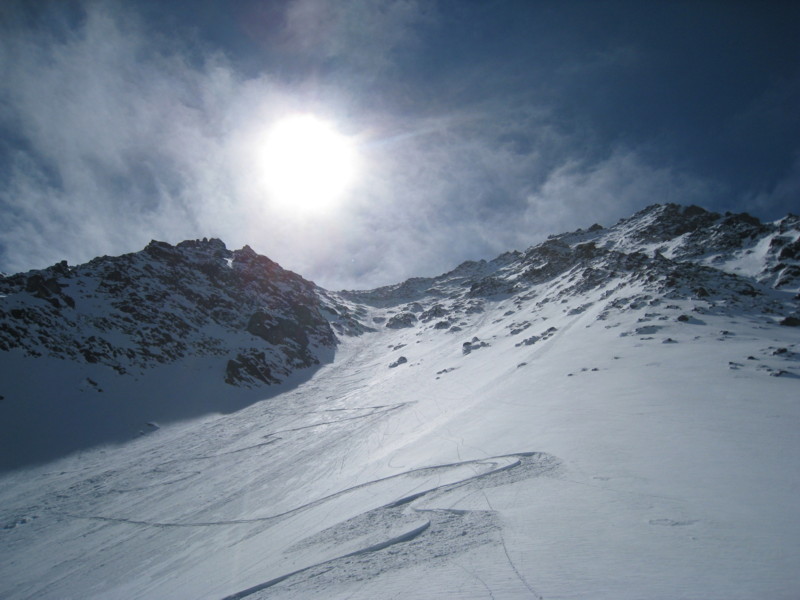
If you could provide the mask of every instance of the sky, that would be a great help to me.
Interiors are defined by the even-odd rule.
[[[697,204],[714,211],[746,212],[770,221],[800,209],[800,3],[727,1],[345,0],[204,0],[56,1],[4,0],[0,5],[0,271],[10,273],[48,266],[63,259],[77,265],[96,256],[139,251],[152,239],[173,243],[204,237],[219,237],[232,249],[246,245],[328,289],[365,289],[445,272],[465,260],[489,259],[510,249],[522,250],[552,234],[614,222],[652,203]],[[264,159],[264,146],[274,126],[295,115],[311,115],[333,128],[358,158],[348,187],[324,210],[296,210],[279,201],[269,181],[279,175]],[[303,165],[303,176],[314,181],[317,166]]]

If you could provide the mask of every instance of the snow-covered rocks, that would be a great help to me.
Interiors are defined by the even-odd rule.
[[[385,325],[387,328],[394,329],[406,328],[413,327],[417,322],[417,317],[411,312],[402,312],[389,318]]]
[[[122,374],[197,356],[219,356],[219,376],[231,383],[278,383],[295,370],[318,365],[322,349],[335,347],[336,338],[328,320],[321,314],[322,304],[313,284],[247,248],[230,252],[219,239],[182,242],[176,246],[154,241],[140,252],[117,257],[100,257],[84,265],[69,267],[63,262],[44,270],[0,279],[3,296],[0,312],[0,350],[19,350],[30,356],[47,356],[107,366]]]

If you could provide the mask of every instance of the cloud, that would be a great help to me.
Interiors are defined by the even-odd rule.
[[[259,30],[257,18],[248,33],[265,36],[264,47],[315,66],[293,79],[270,69],[244,75],[235,59],[193,42],[162,37],[129,9],[114,3],[85,3],[79,19],[0,30],[0,128],[5,140],[0,147],[0,270],[17,271],[46,266],[65,258],[74,265],[98,255],[138,251],[153,237],[174,243],[189,238],[220,236],[230,248],[247,245],[328,288],[377,286],[420,275],[436,275],[467,259],[490,258],[512,248],[522,249],[551,233],[582,227],[660,201],[699,202],[715,188],[708,182],[648,163],[640,149],[629,147],[609,151],[598,143],[590,129],[559,117],[559,111],[528,93],[504,93],[501,76],[494,91],[458,101],[464,89],[456,78],[444,83],[442,101],[426,102],[427,90],[408,81],[383,89],[372,80],[391,80],[399,54],[417,52],[421,29],[437,21],[425,2],[353,0],[334,3],[300,0],[284,5],[268,29]],[[291,112],[314,112],[330,119],[360,144],[361,176],[338,212],[301,218],[273,208],[262,181],[266,177],[257,152],[269,125]],[[604,65],[634,60],[629,51],[592,57]]]
[[[705,199],[718,193],[719,184],[665,167],[656,167],[647,163],[638,152],[627,148],[618,148],[603,160],[590,164],[569,160],[551,172],[546,181],[527,198],[528,206],[524,217],[531,230],[540,233],[565,231],[579,226],[586,227],[598,222],[604,225],[611,225],[608,220],[627,216],[642,207],[655,203],[704,204]]]
[[[337,239],[336,230],[368,235],[356,214],[350,226],[344,217],[300,223],[272,210],[260,180],[264,175],[256,151],[267,127],[281,116],[296,111],[335,112],[355,102],[342,87],[324,83],[282,82],[268,72],[246,77],[222,54],[157,35],[132,11],[115,3],[84,3],[78,19],[63,19],[45,11],[33,25],[20,18],[0,35],[0,64],[4,65],[0,87],[0,129],[5,139],[0,148],[0,268],[10,271],[41,267],[65,258],[75,264],[99,255],[138,250],[152,238],[176,242],[190,237],[219,236],[230,246],[249,244],[294,268],[315,270],[330,245],[308,240]],[[355,67],[385,68],[389,55],[411,40],[410,28],[425,11],[415,2],[351,1],[333,4],[300,0],[288,4],[283,39],[328,59],[348,60]],[[366,34],[362,24],[367,23],[376,36]]]
[[[283,23],[282,39],[284,47],[321,61],[336,61],[341,65],[347,65],[348,70],[372,76],[390,69],[393,64],[393,53],[412,45],[416,40],[415,29],[422,24],[435,20],[433,4],[414,0],[341,0],[333,3],[325,0],[297,0],[286,5]]]
[[[183,56],[145,35],[143,25],[131,14],[112,11],[107,4],[90,4],[82,24],[74,30],[18,30],[3,36],[1,62],[7,65],[0,95],[5,106],[1,124],[23,142],[9,150],[2,194],[3,227],[0,234],[6,264],[14,269],[66,256],[79,261],[102,252],[112,252],[139,246],[151,236],[171,237],[196,230],[199,213],[196,202],[209,203],[209,198],[195,198],[196,189],[214,184],[203,170],[219,156],[226,123],[216,104],[229,105],[233,82],[222,58],[210,56],[199,70],[188,66]]]
[[[739,200],[738,209],[744,211],[754,211],[767,215],[767,219],[778,219],[785,216],[787,207],[797,207],[800,196],[800,154],[797,154],[793,164],[773,186],[756,194],[746,195]],[[797,215],[799,211],[795,208],[791,212]]]

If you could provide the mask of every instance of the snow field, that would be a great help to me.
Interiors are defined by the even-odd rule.
[[[485,312],[466,317],[463,332],[445,333],[421,326],[344,338],[332,363],[265,400],[224,413],[169,423],[133,442],[91,449],[46,464],[0,475],[1,544],[0,595],[11,598],[422,598],[796,598],[799,587],[800,525],[796,505],[800,482],[796,467],[800,452],[796,329],[776,326],[757,313],[724,313],[697,299],[652,305],[636,301],[604,316],[603,289],[573,302],[536,308],[502,299],[487,302]],[[224,392],[197,375],[166,385],[173,370],[164,367],[142,377],[136,393],[188,401],[187,388],[201,398]],[[143,403],[130,423],[146,423],[148,403]],[[462,344],[478,338],[466,354]],[[401,355],[408,362],[388,368]]]

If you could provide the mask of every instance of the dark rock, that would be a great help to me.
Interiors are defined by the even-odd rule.
[[[469,315],[470,314],[479,314],[484,312],[484,307],[482,302],[478,301],[473,301],[467,306],[465,310],[465,314]]]
[[[476,336],[470,341],[462,343],[462,352],[465,356],[469,354],[474,350],[489,346],[490,344],[484,341],[480,341]]]
[[[710,295],[708,291],[704,288],[703,287],[699,287],[694,290],[695,295],[700,298],[704,298],[709,296]]]
[[[247,331],[256,336],[261,338],[270,343],[276,345],[284,344],[290,342],[294,342],[302,348],[307,348],[309,341],[308,336],[305,329],[299,322],[279,317],[275,317],[263,312],[256,312],[250,319],[247,326]]]
[[[430,308],[421,313],[419,319],[424,322],[427,322],[434,319],[446,317],[448,314],[448,312],[443,305],[437,303]]]
[[[407,312],[403,312],[392,316],[387,322],[385,327],[393,329],[407,328],[415,326],[417,322],[417,317],[413,313]]]
[[[423,311],[423,309],[422,305],[418,302],[412,302],[405,307],[406,312],[419,313]]]
[[[800,237],[798,239],[788,244],[782,248],[778,256],[780,260],[800,259]]]
[[[389,364],[389,368],[395,368],[400,365],[404,364],[408,362],[406,357],[404,356],[400,356],[396,360]]]
[[[279,383],[280,380],[273,376],[271,370],[270,365],[263,351],[251,350],[237,354],[235,359],[229,360],[226,367],[225,382],[231,385],[250,387],[260,384],[270,384]]]
[[[529,337],[518,343],[514,345],[518,347],[525,345],[532,345],[541,339],[539,336],[534,335],[534,336]]]
[[[514,289],[514,283],[506,280],[490,276],[472,284],[467,296],[474,297],[479,296],[483,297],[508,294],[512,293]]]
[[[594,242],[588,242],[586,243],[577,245],[574,250],[576,257],[582,259],[587,259],[595,257],[603,252],[597,248]]]

